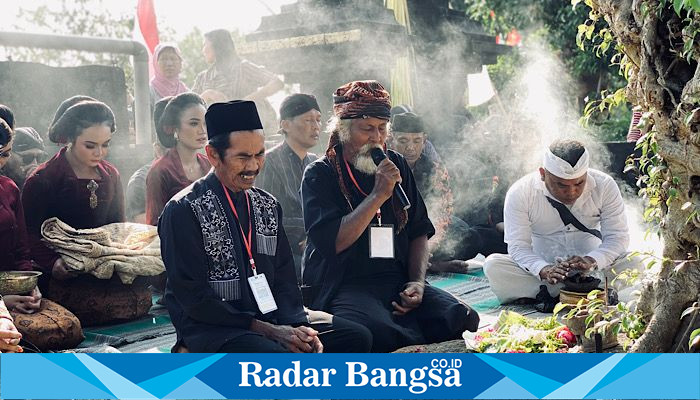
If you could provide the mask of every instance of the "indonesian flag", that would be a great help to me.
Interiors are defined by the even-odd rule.
[[[136,17],[134,27],[134,40],[144,43],[149,51],[149,59],[152,59],[154,51],[159,42],[159,37],[156,16],[154,6],[154,0],[138,0]],[[149,67],[150,75],[153,76],[153,63],[149,61]]]

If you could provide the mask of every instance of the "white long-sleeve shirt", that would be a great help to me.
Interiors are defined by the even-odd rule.
[[[587,256],[594,258],[601,269],[609,267],[614,260],[626,252],[629,242],[629,236],[624,206],[620,191],[612,177],[598,170],[588,169],[586,184],[582,194],[570,208],[573,215],[588,228],[601,230],[602,240],[588,233],[580,231],[571,225],[564,226],[559,213],[547,200],[545,196],[555,199],[546,188],[538,172],[527,175],[516,182],[509,190],[505,198],[504,218],[505,240],[508,246],[508,253],[520,267],[537,277],[543,267],[553,264],[556,257]]]

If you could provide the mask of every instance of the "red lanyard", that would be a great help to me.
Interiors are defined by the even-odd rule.
[[[222,186],[227,198],[229,204],[237,220],[241,234],[242,239],[245,247],[249,256],[249,262],[253,271],[254,275],[257,275],[255,263],[252,252],[252,225],[251,221],[252,217],[250,211],[250,203],[248,195],[246,191],[244,192],[246,199],[248,211],[249,229],[247,239],[240,223],[240,219],[238,215],[229,193],[225,186],[224,186],[222,182]]]
[[[345,164],[346,168],[346,169],[351,179],[351,180],[360,193],[366,197],[368,196],[360,187],[353,174],[347,161],[344,157],[343,160]],[[378,209],[376,213],[378,223],[381,227],[381,209]]]

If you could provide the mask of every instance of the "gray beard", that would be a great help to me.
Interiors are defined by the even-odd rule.
[[[364,173],[368,175],[373,175],[376,173],[377,167],[374,162],[370,156],[365,154],[366,155],[359,155],[354,158],[352,162],[353,166],[359,171]]]
[[[380,146],[371,144],[368,143],[361,147],[358,153],[353,158],[351,162],[355,168],[359,171],[368,175],[374,175],[377,170],[377,166],[372,158],[370,154],[371,149],[375,148],[381,148]]]

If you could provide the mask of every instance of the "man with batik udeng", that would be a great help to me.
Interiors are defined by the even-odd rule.
[[[304,260],[303,279],[309,289],[312,306],[367,326],[373,335],[372,352],[389,352],[408,345],[436,342],[459,338],[464,330],[476,330],[479,318],[475,311],[448,293],[429,285],[425,280],[428,258],[428,238],[434,234],[434,229],[405,158],[390,150],[387,157],[376,166],[370,154],[372,149],[385,147],[390,109],[390,95],[377,81],[355,81],[340,87],[334,94],[334,115],[329,124],[330,138],[326,155],[306,168],[301,188],[305,225],[308,237]],[[400,182],[412,206],[406,210],[392,193]]]

